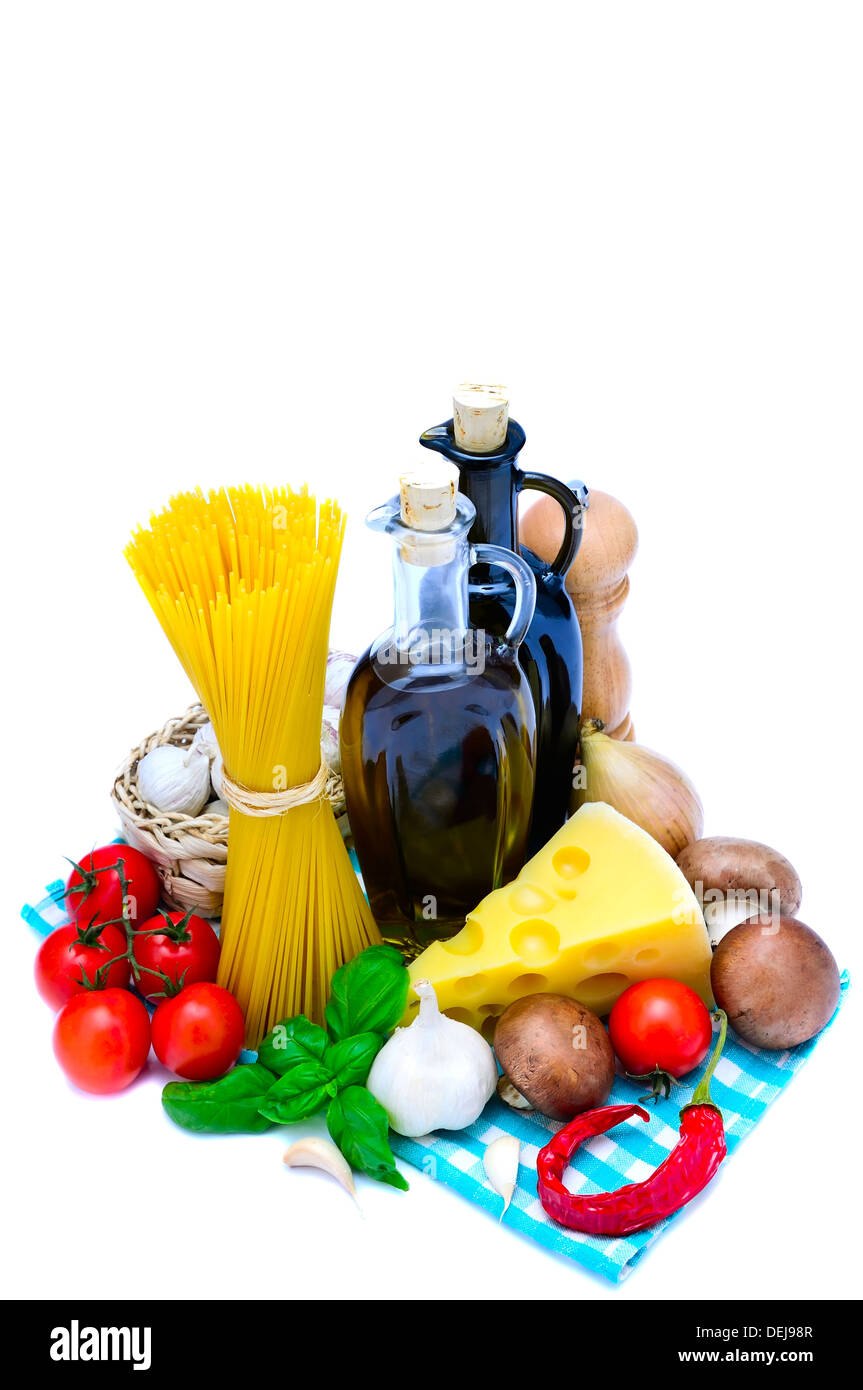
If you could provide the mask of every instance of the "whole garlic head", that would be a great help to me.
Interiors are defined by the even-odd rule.
[[[139,797],[157,811],[195,816],[200,812],[210,797],[210,763],[206,754],[194,748],[183,748],[172,745],[163,745],[153,749],[139,761],[137,771],[137,784]]]
[[[324,705],[323,711],[321,741],[321,751],[322,757],[333,774],[341,775],[339,733],[340,711],[336,708]]]
[[[439,1129],[460,1130],[477,1119],[496,1088],[497,1069],[491,1048],[477,1031],[440,1013],[433,987],[428,981],[419,981],[413,986],[420,999],[420,1011],[409,1027],[397,1029],[375,1058],[366,1085],[386,1111],[392,1128],[403,1136],[418,1137]]]
[[[325,682],[324,705],[333,707],[340,712],[343,707],[348,683],[357,660],[355,656],[341,651],[331,650],[328,656]]]
[[[224,799],[224,791],[222,778],[223,764],[223,760],[221,752],[217,749],[212,761],[210,769],[210,779],[213,792],[215,792],[217,799]]]

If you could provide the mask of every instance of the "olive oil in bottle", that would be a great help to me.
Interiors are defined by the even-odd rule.
[[[524,863],[534,795],[535,717],[529,686],[517,659],[517,649],[530,622],[535,602],[535,580],[521,558],[491,545],[470,545],[467,536],[476,516],[472,502],[457,493],[457,470],[442,461],[403,476],[400,495],[370,514],[368,526],[389,535],[394,544],[395,622],[359,659],[348,686],[341,724],[341,765],[350,824],[372,911],[383,936],[412,956],[431,941],[452,937],[484,895],[515,877]],[[468,617],[468,572],[476,562],[505,569],[515,589],[511,621],[502,637],[471,629]]]

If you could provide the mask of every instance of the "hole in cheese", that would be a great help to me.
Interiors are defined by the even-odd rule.
[[[584,967],[590,971],[602,971],[617,961],[620,955],[620,949],[616,944],[610,942],[598,944],[589,948],[584,957]]]
[[[540,919],[528,919],[512,929],[509,938],[510,946],[517,956],[527,964],[537,966],[542,966],[553,963],[557,958],[560,948],[560,935],[557,929],[550,923]]]
[[[538,973],[526,973],[515,978],[508,987],[508,991],[515,997],[519,997],[544,990],[548,985],[548,980],[546,976]]]
[[[443,949],[450,953],[458,955],[468,955],[477,952],[483,944],[484,936],[482,927],[473,919],[469,919],[463,929],[448,941],[442,942]]]
[[[470,999],[480,994],[487,988],[488,978],[486,974],[482,972],[457,979],[454,985],[454,992],[461,997]]]
[[[480,1006],[479,1011],[480,1015],[486,1016],[497,1017],[503,1010],[502,1006],[497,1004],[487,1004]]]
[[[473,1016],[470,1010],[459,1008],[448,1008],[443,1011],[452,1020],[473,1026],[474,1022]]]
[[[634,958],[636,964],[649,964],[657,961],[660,957],[661,953],[659,949],[650,947],[642,949],[637,952]]]
[[[580,876],[589,868],[591,861],[590,855],[580,847],[572,846],[567,846],[554,853],[552,860],[552,866],[554,870],[561,878],[570,879]]]
[[[554,907],[554,900],[551,895],[531,884],[523,884],[514,888],[509,900],[513,913],[535,915],[539,913],[547,912]]]
[[[586,977],[575,986],[573,993],[578,1000],[601,1015],[609,1010],[614,1001],[629,983],[628,977],[621,973],[607,972]]]
[[[490,1016],[485,1018],[481,1026],[480,1031],[482,1035],[489,1044],[492,1046],[497,1022],[497,1016]]]

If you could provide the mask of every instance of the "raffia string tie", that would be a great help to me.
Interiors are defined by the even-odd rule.
[[[222,789],[224,798],[232,808],[248,817],[264,817],[281,816],[302,805],[322,800],[325,796],[330,770],[323,760],[314,778],[309,782],[292,787],[268,792],[257,791],[233,779],[223,767],[222,772]]]

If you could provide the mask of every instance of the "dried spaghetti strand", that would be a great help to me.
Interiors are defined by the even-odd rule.
[[[245,487],[181,493],[134,534],[125,553],[160,623],[209,714],[231,778],[255,792],[268,793],[308,784],[320,767],[320,734],[330,615],[346,520],[335,502],[317,503],[306,491]],[[219,981],[235,994],[245,1014],[248,1044],[253,1047],[277,1020],[301,1012],[321,1022],[331,975],[340,964],[379,938],[328,802],[323,798],[272,816],[250,816],[231,809]]]

